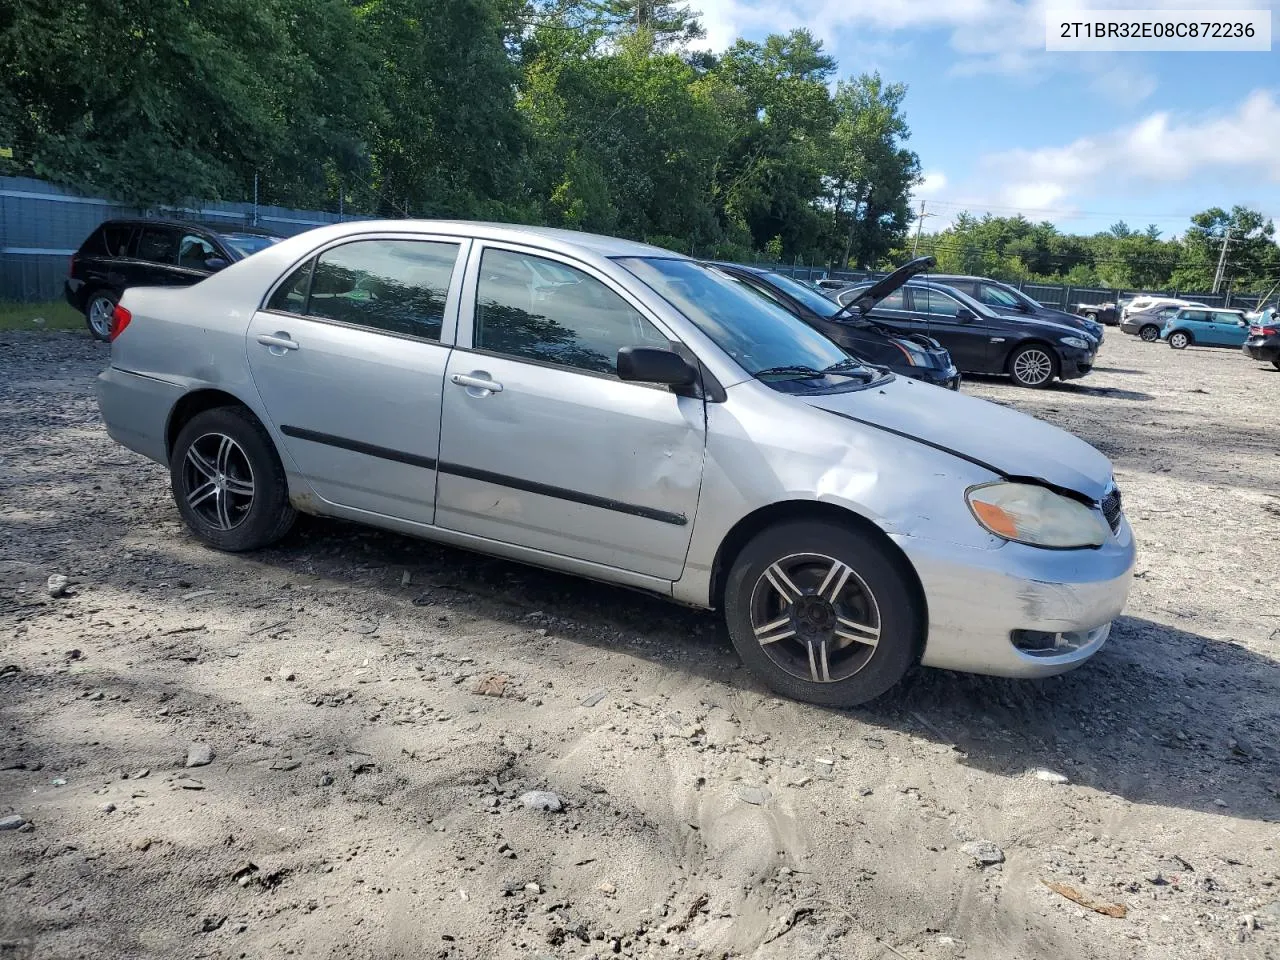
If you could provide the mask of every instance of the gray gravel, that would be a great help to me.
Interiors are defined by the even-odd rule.
[[[852,712],[827,711],[779,700],[753,683],[731,653],[713,617],[619,590],[335,522],[305,521],[280,546],[249,557],[214,554],[188,538],[170,501],[165,471],[110,443],[98,420],[90,389],[107,353],[82,335],[0,334],[0,809],[33,821],[0,839],[0,943],[35,944],[34,956],[153,958],[276,956],[525,960],[537,956],[913,958],[1184,960],[1280,957],[1280,549],[1280,374],[1225,351],[1150,346],[1110,330],[1098,371],[1086,380],[1031,393],[991,379],[964,388],[1074,430],[1113,458],[1140,546],[1138,580],[1109,646],[1089,665],[1067,676],[1029,683],[920,670],[880,703]],[[218,763],[193,779],[173,744],[216,743]],[[533,816],[517,800],[530,790],[554,791],[565,812]],[[1003,850],[1004,863],[979,870],[963,848],[980,837]],[[1124,908],[1122,920],[1083,908],[1046,884]],[[48,594],[54,573],[75,585],[64,597]],[[1037,769],[1062,774],[1069,783],[1038,780]]]

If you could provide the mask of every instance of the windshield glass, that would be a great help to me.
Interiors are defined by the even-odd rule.
[[[840,306],[820,293],[792,278],[773,272],[763,275],[766,281],[789,295],[820,316],[825,318],[833,315],[840,310]]]
[[[228,233],[221,235],[221,239],[241,257],[245,257],[264,249],[278,242],[281,238],[267,235],[251,234]]]
[[[862,366],[834,343],[790,313],[716,269],[690,260],[629,257],[617,261],[669,302],[747,372],[767,382],[803,380],[824,381],[859,379],[868,382],[884,375],[881,371]]]

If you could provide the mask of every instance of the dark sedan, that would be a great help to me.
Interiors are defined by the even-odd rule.
[[[729,263],[715,263],[714,266],[760,295],[776,303],[856,356],[905,376],[951,389],[958,389],[961,379],[960,373],[947,351],[933,339],[920,333],[902,333],[891,329],[866,316],[862,310],[847,309],[825,297],[816,290],[792,278],[766,270]],[[881,295],[887,296],[913,275],[927,268],[926,257],[889,277]]]
[[[1075,314],[1042,304],[1011,285],[987,278],[962,275],[933,274],[930,279],[955,289],[986,306],[997,313],[1014,318],[1025,317],[1029,319],[1044,320],[1082,330],[1100,344],[1105,340],[1103,325],[1096,319],[1086,315]]]
[[[1249,328],[1248,337],[1242,347],[1243,352],[1254,360],[1271,363],[1280,371],[1280,318],[1275,307],[1265,311]]]
[[[85,315],[90,332],[98,339],[108,341],[112,313],[124,290],[136,286],[189,286],[230,264],[279,241],[281,237],[259,229],[226,225],[213,226],[176,220],[145,219],[131,220],[108,220],[93,231],[71,259],[65,290],[66,301]]]

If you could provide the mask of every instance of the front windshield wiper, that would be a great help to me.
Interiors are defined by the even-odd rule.
[[[753,375],[757,378],[770,375],[791,376],[798,378],[813,378],[825,376],[824,372],[809,366],[797,365],[782,365],[768,368],[758,371]]]
[[[865,362],[857,358],[849,357],[831,365],[823,369],[822,373],[826,374],[831,373],[837,373],[853,369],[864,369],[866,366]]]

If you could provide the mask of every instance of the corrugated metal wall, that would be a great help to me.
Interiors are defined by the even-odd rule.
[[[364,218],[319,211],[304,211],[249,203],[207,202],[195,208],[162,207],[144,210],[85,195],[54,184],[31,178],[0,177],[0,300],[30,302],[60,299],[69,259],[92,230],[104,220],[116,217],[162,216],[233,225],[252,225],[255,221],[260,227],[290,236],[319,225]]]

